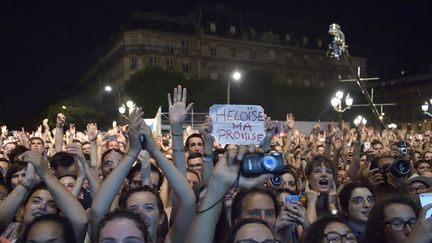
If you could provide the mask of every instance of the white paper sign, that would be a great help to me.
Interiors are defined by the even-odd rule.
[[[236,144],[240,145],[261,144],[261,143],[265,137],[264,118],[264,111],[262,107],[257,105],[214,105],[210,107],[209,113],[211,117],[213,126],[212,135],[218,143],[225,144]]]

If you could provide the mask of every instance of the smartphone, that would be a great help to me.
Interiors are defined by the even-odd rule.
[[[285,204],[288,204],[294,202],[292,201],[300,202],[300,197],[297,195],[288,195],[286,196],[285,197],[285,201],[284,199]]]
[[[367,142],[364,142],[363,147],[363,152],[367,152],[370,148],[371,147],[371,143],[369,141],[365,141]]]
[[[117,139],[116,136],[117,135],[108,135],[107,138],[108,141],[113,141]]]
[[[422,193],[418,196],[420,197],[420,202],[422,207],[423,207],[429,204],[432,204],[432,193]],[[424,218],[428,218],[431,217],[432,213],[432,209],[429,209],[426,214],[426,217]]]

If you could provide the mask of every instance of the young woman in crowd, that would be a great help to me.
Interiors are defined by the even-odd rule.
[[[0,205],[0,231],[3,232],[2,236],[10,240],[17,240],[34,219],[47,214],[57,214],[61,211],[71,222],[77,242],[83,242],[87,228],[87,217],[82,206],[78,201],[59,181],[48,169],[48,162],[38,153],[33,151],[29,151],[23,154],[25,161],[28,161],[25,177]],[[19,208],[21,217],[17,222],[12,222]],[[44,181],[44,184],[38,184],[38,177]]]
[[[339,194],[339,200],[342,213],[345,217],[346,223],[351,229],[356,236],[359,241],[362,241],[366,228],[367,221],[371,210],[375,203],[375,199],[371,187],[363,183],[357,182],[350,182],[352,183],[345,184]]]
[[[344,223],[343,219],[335,217],[325,217],[318,220],[308,228],[304,237],[301,243],[320,243],[318,242],[327,243],[343,242],[346,243],[357,243],[358,241],[355,235],[349,227]]]
[[[75,243],[77,242],[75,237],[73,228],[71,224],[67,218],[60,216],[56,214],[48,214],[39,217],[29,224],[27,228],[24,232],[20,240],[17,241],[20,243],[41,243],[45,242],[66,243]]]
[[[229,233],[228,238],[226,242],[228,243],[247,242],[257,242],[274,243],[281,242],[276,240],[273,233],[265,221],[259,219],[251,218],[247,218],[249,219],[244,219],[240,221],[233,227]]]
[[[100,222],[99,229],[97,233],[96,242],[99,243],[127,242],[128,243],[146,243],[150,242],[149,235],[147,230],[148,225],[142,218],[140,215],[127,210],[117,210],[107,214],[104,219]]]
[[[154,243],[161,242],[184,242],[188,229],[189,225],[193,218],[195,206],[195,202],[193,192],[186,179],[160,151],[155,142],[150,129],[143,120],[141,109],[137,109],[132,112],[130,116],[129,130],[130,148],[119,164],[104,181],[100,187],[92,206],[92,225],[94,230],[98,229],[99,222],[110,209],[112,203],[124,180],[142,148],[139,136],[144,136],[145,146],[148,151],[157,162],[164,173],[177,197],[179,205],[173,225],[166,236],[158,236],[158,230],[163,221],[162,213],[163,211],[163,206],[157,196],[150,191],[140,190],[125,196],[124,208],[138,212],[148,225],[150,242]]]
[[[334,215],[339,212],[337,200],[336,187],[334,180],[334,172],[332,164],[332,161],[322,156],[317,156],[310,160],[305,168],[305,172],[307,179],[305,191],[307,202],[306,216],[309,222],[312,223],[323,216]]]
[[[407,237],[411,234],[417,222],[419,214],[419,208],[415,202],[407,196],[399,195],[392,195],[392,196],[378,201],[370,213],[365,232],[363,242],[372,243],[399,243],[406,242]]]

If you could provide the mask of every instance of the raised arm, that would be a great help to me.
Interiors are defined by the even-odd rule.
[[[187,92],[186,87],[182,89],[181,85],[174,89],[172,100],[170,92],[168,93],[169,115],[169,119],[171,127],[172,135],[173,147],[173,156],[174,162],[179,171],[185,176],[187,167],[186,162],[184,151],[183,130],[183,124],[188,112],[191,110],[193,103],[191,103],[186,107],[186,102]]]
[[[66,117],[61,113],[60,112],[57,116],[56,124],[55,137],[55,149],[56,153],[61,152],[63,148],[63,129],[65,122]]]
[[[28,163],[26,170],[26,174],[24,180],[18,184],[18,185],[5,199],[0,205],[0,232],[4,231],[12,221],[16,214],[16,213],[27,195],[30,189],[39,183],[39,179],[35,172],[35,168],[32,164]]]
[[[147,125],[144,125],[144,129],[146,148],[156,161],[166,177],[171,186],[172,190],[176,193],[179,204],[177,212],[173,226],[168,233],[165,242],[184,242],[189,228],[195,214],[195,196],[185,177],[165,156],[159,149],[152,135],[151,130]]]
[[[206,116],[206,118],[200,131],[203,136],[204,140],[204,148],[203,163],[203,167],[202,180],[207,179],[211,176],[213,168],[213,149],[214,139],[212,135],[211,136],[212,130],[212,123],[211,118],[210,116]]]
[[[265,151],[263,152],[267,152],[270,151],[271,145],[271,141],[275,132],[276,127],[274,125],[270,117],[265,114],[265,131],[266,135],[263,141],[260,146]]]
[[[291,155],[291,147],[293,131],[293,128],[295,120],[294,115],[291,113],[287,113],[286,118],[286,124],[284,127],[284,129],[286,133],[286,135],[283,148],[284,156],[287,160],[289,165],[290,164],[293,164],[291,160],[290,153]]]
[[[141,160],[141,168],[140,172],[141,178],[141,186],[143,186],[147,185],[151,187],[153,187],[153,186],[151,182],[151,165],[150,156],[147,150],[141,150],[139,157]]]
[[[87,229],[87,216],[82,206],[78,200],[68,191],[64,185],[62,185],[55,175],[52,174],[49,170],[47,161],[43,159],[42,155],[36,152],[32,151],[27,151],[24,155],[24,160],[28,161],[34,165],[36,172],[42,180],[44,180],[50,192],[56,203],[63,213],[70,221],[74,230],[75,235],[78,242],[84,242],[85,236]]]
[[[241,146],[238,153],[228,150],[226,158],[222,158],[216,165],[212,175],[209,180],[209,184],[206,195],[199,209],[197,209],[197,213],[194,219],[191,227],[188,233],[187,243],[212,243],[214,236],[217,222],[221,211],[223,199],[228,191],[233,187],[251,188],[262,183],[274,175],[269,174],[265,174],[255,178],[248,178],[244,177],[239,174],[239,163],[243,158],[247,149],[245,146]]]
[[[131,143],[131,147],[130,148],[117,166],[102,183],[93,201],[91,209],[92,215],[91,223],[92,225],[92,233],[94,238],[97,231],[99,223],[105,215],[109,212],[112,202],[119,191],[124,181],[124,180],[133,164],[136,160],[141,149],[141,145],[139,141],[139,128],[142,124],[144,122],[142,118],[143,113],[139,107],[131,113],[129,120],[129,135]]]

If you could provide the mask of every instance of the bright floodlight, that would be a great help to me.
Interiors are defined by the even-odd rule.
[[[421,107],[422,111],[426,112],[428,110],[428,106],[429,106],[426,101]]]
[[[388,128],[391,129],[396,129],[397,127],[397,125],[393,123],[389,124],[388,123]]]
[[[235,80],[240,80],[241,76],[241,73],[237,71],[233,73],[232,78]]]
[[[351,106],[353,103],[353,98],[349,96],[349,95],[348,93],[345,99],[345,102],[347,106]]]
[[[331,100],[331,104],[333,107],[337,107],[339,104],[340,103],[340,99],[336,98],[338,97],[333,97]]]
[[[108,85],[107,84],[104,88],[105,91],[107,92],[111,92],[112,91],[112,87]]]
[[[122,106],[118,108],[120,114],[124,114],[126,111],[126,107]]]
[[[341,91],[337,91],[335,96],[339,99],[342,99],[344,95],[345,94]]]
[[[62,108],[63,109],[65,110],[67,107],[63,105]]]
[[[126,102],[126,106],[131,109],[134,108],[135,105],[133,101],[129,100]]]

